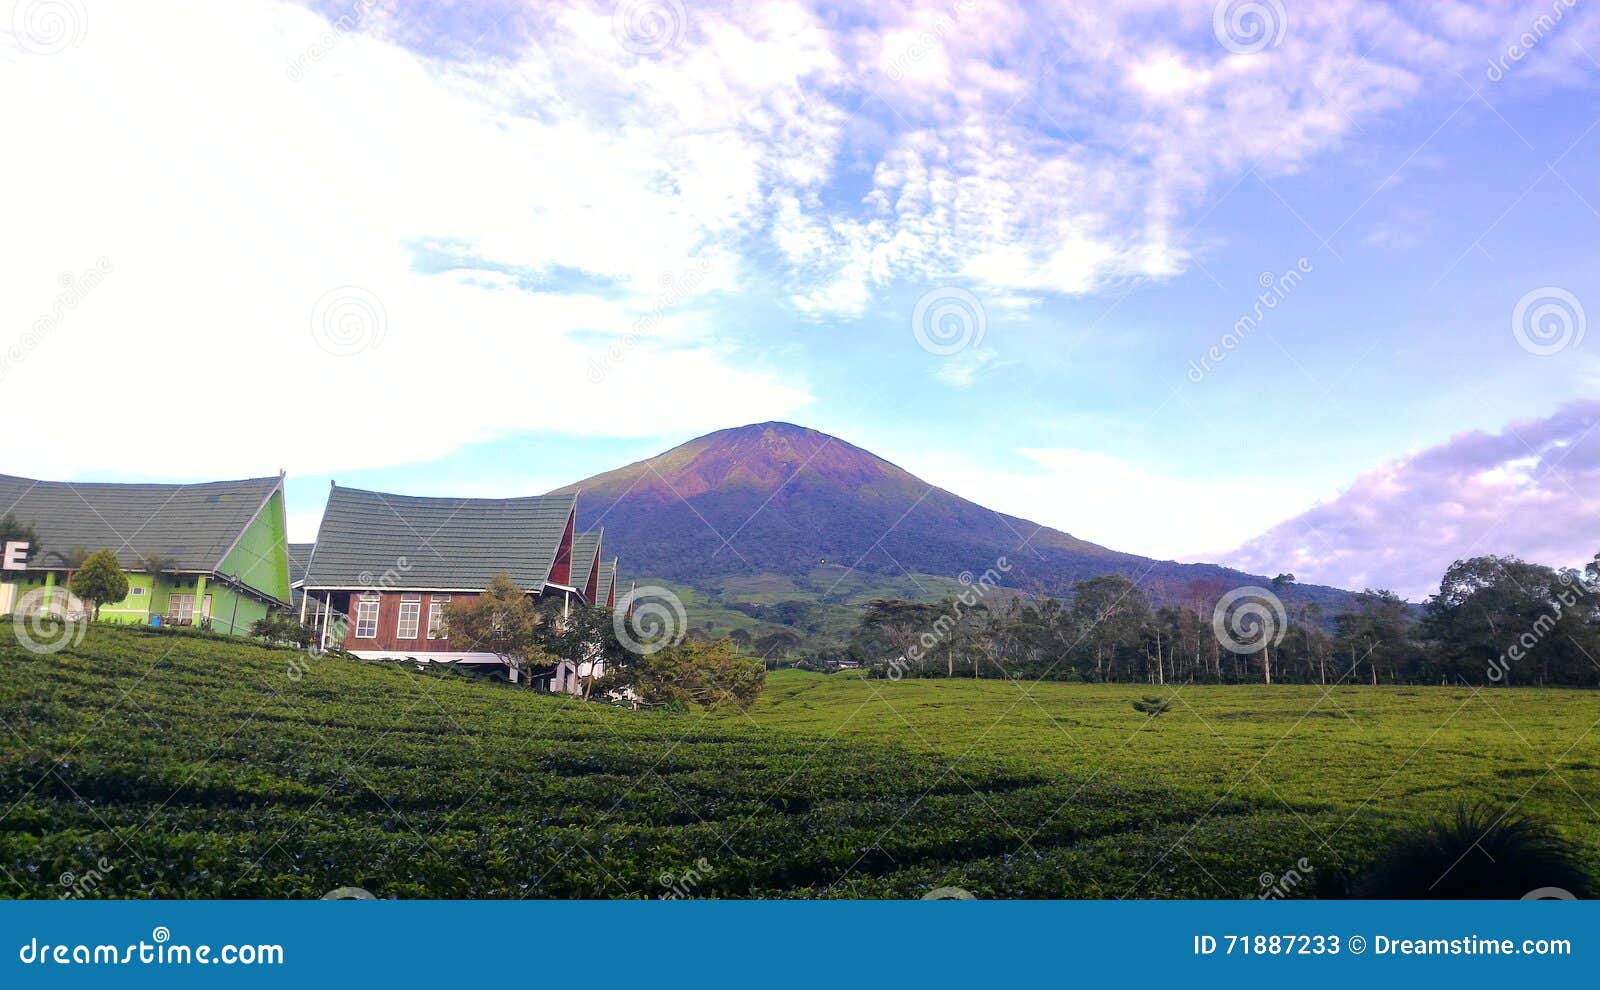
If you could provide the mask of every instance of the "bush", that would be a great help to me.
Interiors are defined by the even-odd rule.
[[[1583,900],[1597,894],[1595,880],[1583,862],[1581,850],[1542,823],[1483,805],[1463,805],[1448,819],[1433,821],[1401,832],[1357,886],[1352,896],[1365,899],[1520,899],[1536,891],[1553,887]]]
[[[251,624],[249,630],[250,636],[274,643],[285,644],[301,647],[310,646],[316,637],[309,628],[287,613],[273,612]]]
[[[746,710],[759,694],[765,684],[766,668],[763,661],[740,654],[730,639],[709,643],[686,640],[639,658],[617,676],[614,686],[631,686],[644,703],[654,705],[694,705],[710,708],[729,706],[739,710]]]

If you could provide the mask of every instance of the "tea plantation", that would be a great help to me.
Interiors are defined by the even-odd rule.
[[[0,635],[0,897],[315,897],[349,886],[383,897],[915,897],[952,885],[985,897],[1252,897],[1269,888],[1291,898],[1334,893],[1371,858],[1388,829],[1407,817],[1467,796],[1494,800],[1552,819],[1568,834],[1600,849],[1600,737],[1588,733],[1600,712],[1594,693],[1433,689],[1179,688],[1167,714],[1151,719],[1129,704],[1155,688],[871,680],[780,671],[750,714],[629,712],[446,675],[306,655],[186,633],[95,627],[80,645],[50,656],[22,650],[6,625]]]

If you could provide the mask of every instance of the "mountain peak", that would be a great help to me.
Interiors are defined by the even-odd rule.
[[[569,486],[563,493],[581,489],[579,528],[605,523],[608,543],[627,547],[639,575],[713,589],[733,575],[763,576],[772,587],[807,588],[822,600],[834,594],[842,574],[946,576],[980,574],[1006,560],[1004,584],[1018,590],[1061,595],[1077,580],[1109,573],[1122,573],[1174,599],[1196,580],[1230,580],[1236,585],[1249,576],[1211,565],[1159,562],[1109,550],[1057,530],[998,513],[934,486],[870,452],[810,428],[774,420],[725,429],[690,440],[659,455]]]

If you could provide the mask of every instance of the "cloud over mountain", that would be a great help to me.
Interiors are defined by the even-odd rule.
[[[1439,577],[1453,560],[1491,553],[1510,554],[1554,566],[1578,565],[1600,552],[1600,399],[1568,402],[1549,417],[1511,422],[1500,433],[1470,432],[1383,465],[1363,475],[1337,497],[1276,526],[1222,558],[1227,564],[1259,572],[1293,571],[1300,579],[1351,588],[1383,584],[1416,601],[1437,590]]]

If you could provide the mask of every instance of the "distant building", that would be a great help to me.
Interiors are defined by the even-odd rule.
[[[100,621],[183,626],[205,625],[218,632],[246,636],[251,624],[276,609],[289,607],[291,596],[282,474],[274,477],[180,485],[55,482],[0,475],[0,515],[8,515],[37,532],[38,542],[30,548],[26,569],[4,574],[9,587],[0,592],[0,602],[10,598],[12,608],[38,608],[65,594],[64,585],[84,554],[104,549],[114,552],[129,581],[129,597],[101,607]]]
[[[501,658],[450,638],[444,620],[449,604],[477,597],[502,572],[533,596],[560,600],[564,612],[602,600],[602,575],[615,575],[615,563],[600,565],[601,531],[575,533],[577,495],[543,496],[503,499],[426,498],[389,494],[334,486],[300,584],[302,618],[328,646],[340,646],[363,658],[413,658],[419,661],[505,669]],[[540,682],[558,689],[548,674]],[[572,689],[563,677],[560,690]]]

